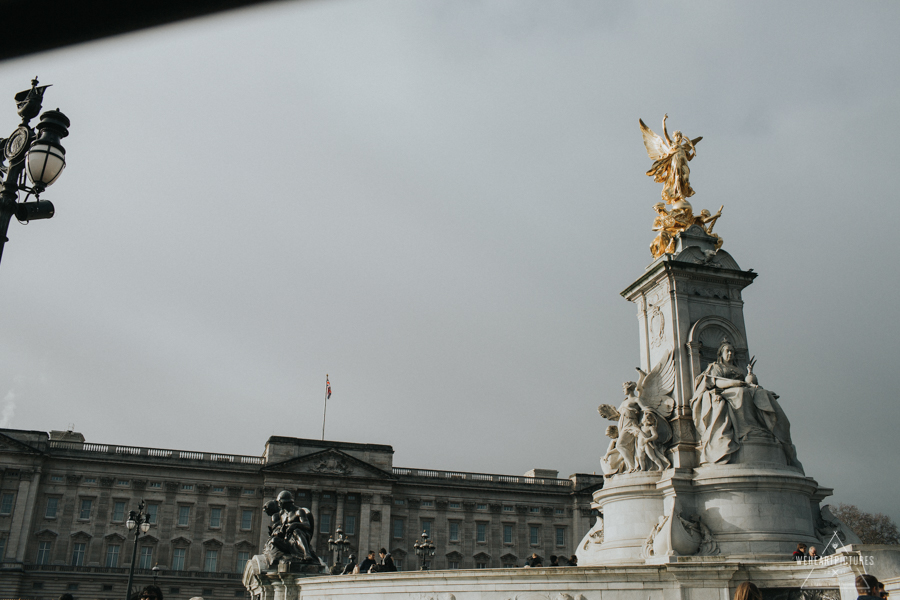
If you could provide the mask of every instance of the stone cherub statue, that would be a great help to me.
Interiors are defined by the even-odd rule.
[[[653,177],[655,181],[664,184],[661,194],[662,202],[654,206],[657,213],[652,229],[658,233],[651,246],[651,252],[654,258],[674,252],[674,239],[677,234],[696,224],[709,234],[717,239],[716,250],[722,246],[721,237],[712,233],[713,226],[721,215],[722,207],[715,216],[705,209],[698,216],[694,216],[691,204],[687,199],[695,194],[689,180],[690,172],[688,162],[696,156],[696,145],[703,137],[691,139],[684,136],[677,130],[670,139],[666,126],[667,114],[663,120],[663,138],[657,135],[639,119],[644,143],[648,155],[654,162],[647,175]]]
[[[745,440],[759,439],[777,442],[783,450],[788,464],[803,469],[791,440],[789,421],[777,400],[778,395],[759,386],[757,377],[752,370],[756,358],[751,359],[746,371],[735,366],[735,348],[726,338],[718,349],[716,362],[710,364],[695,380],[695,391],[691,403],[694,424],[700,438],[701,464],[712,463],[726,464],[730,462]]]
[[[651,469],[646,459],[659,469],[666,463],[658,463],[650,457],[650,451],[658,459],[671,437],[671,430],[666,420],[672,413],[675,401],[669,396],[674,388],[676,374],[673,353],[669,350],[648,374],[637,368],[640,375],[638,382],[627,382],[622,385],[626,396],[618,409],[608,404],[599,405],[598,412],[608,420],[617,420],[617,426],[607,428],[607,436],[616,438],[610,443],[606,455],[600,460],[605,475]],[[643,431],[641,421],[646,420],[641,414],[652,413],[652,419],[646,419],[647,432]]]
[[[321,561],[312,549],[310,541],[314,532],[315,522],[312,514],[308,509],[295,505],[291,493],[283,490],[278,495],[276,500],[271,500],[264,505],[264,511],[272,517],[272,523],[269,527],[270,536],[264,547],[263,553],[271,567],[280,562],[296,562],[302,564],[320,565]]]
[[[639,470],[650,470],[649,465],[650,461],[657,468],[654,470],[664,470],[671,467],[671,463],[665,456],[664,450],[658,442],[659,438],[659,429],[657,424],[658,420],[654,413],[648,410],[643,413],[641,421],[641,426],[640,435],[637,440],[636,459]]]

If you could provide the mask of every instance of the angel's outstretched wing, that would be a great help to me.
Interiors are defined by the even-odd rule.
[[[673,353],[670,349],[643,379],[637,390],[640,404],[645,408],[654,410],[666,417],[670,415],[674,407],[674,401],[669,395],[674,389],[676,373]]]
[[[603,404],[598,407],[598,413],[605,418],[609,420],[618,420],[620,416],[619,412],[616,408],[612,406],[607,404]]]
[[[663,139],[647,127],[641,119],[639,119],[639,124],[642,132],[644,144],[650,158],[655,161],[666,157],[670,152],[670,148]]]

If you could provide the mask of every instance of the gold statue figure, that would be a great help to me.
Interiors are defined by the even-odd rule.
[[[639,122],[645,147],[650,158],[655,161],[646,175],[654,177],[655,182],[665,183],[661,194],[663,201],[667,204],[675,204],[680,201],[685,201],[695,193],[691,187],[689,180],[690,170],[688,162],[696,156],[696,144],[702,140],[702,136],[692,140],[683,136],[680,131],[675,131],[673,138],[669,137],[666,126],[667,114],[663,118],[663,126],[664,140],[647,127],[640,118]]]
[[[696,156],[696,145],[703,137],[691,139],[686,137],[679,131],[675,131],[671,139],[667,131],[666,122],[669,115],[665,115],[663,121],[663,139],[647,127],[640,118],[639,122],[645,147],[649,156],[654,162],[650,170],[645,173],[664,185],[661,195],[663,201],[653,206],[657,213],[652,230],[658,232],[650,247],[653,258],[658,258],[666,253],[674,253],[676,235],[694,225],[699,226],[708,234],[716,239],[716,251],[722,246],[722,237],[711,232],[721,214],[723,206],[714,216],[707,210],[703,209],[698,217],[693,214],[691,204],[687,199],[695,194],[689,180],[690,172],[688,162]]]

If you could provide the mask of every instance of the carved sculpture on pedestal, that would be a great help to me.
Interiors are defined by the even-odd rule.
[[[291,570],[290,563],[320,566],[321,562],[312,549],[310,541],[315,529],[314,517],[308,509],[295,505],[289,491],[283,491],[278,494],[277,499],[267,502],[264,506],[264,511],[272,517],[272,524],[268,526],[270,536],[265,545],[263,553],[268,562],[269,567],[274,567],[280,563],[288,564],[287,570]]]
[[[742,442],[750,440],[774,440],[782,447],[788,465],[803,469],[791,440],[790,424],[778,401],[778,395],[759,386],[756,375],[752,373],[753,358],[746,373],[734,365],[735,349],[727,339],[720,344],[716,362],[710,364],[694,381],[695,391],[691,403],[694,424],[700,439],[700,464],[718,463],[723,464],[731,462],[733,456],[741,447]]]
[[[671,464],[665,456],[665,445],[671,440],[672,434],[667,420],[673,412],[674,402],[670,395],[674,388],[675,378],[674,358],[671,351],[666,352],[654,368],[648,374],[637,367],[640,376],[638,382],[624,382],[623,387],[626,396],[618,409],[608,404],[600,405],[597,411],[605,418],[618,421],[617,426],[607,428],[607,436],[613,438],[601,463],[605,475],[612,475],[616,473],[667,469]]]

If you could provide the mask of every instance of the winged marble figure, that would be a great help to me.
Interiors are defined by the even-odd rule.
[[[618,421],[616,426],[607,429],[607,435],[613,438],[601,462],[605,475],[651,469],[650,464],[663,468],[657,460],[672,437],[671,429],[667,421],[674,409],[674,400],[670,395],[674,389],[676,373],[673,352],[669,349],[648,373],[637,367],[639,375],[638,382],[629,381],[622,385],[626,396],[618,409],[608,404],[599,405],[598,412],[605,418]],[[648,413],[652,418],[644,418]]]

